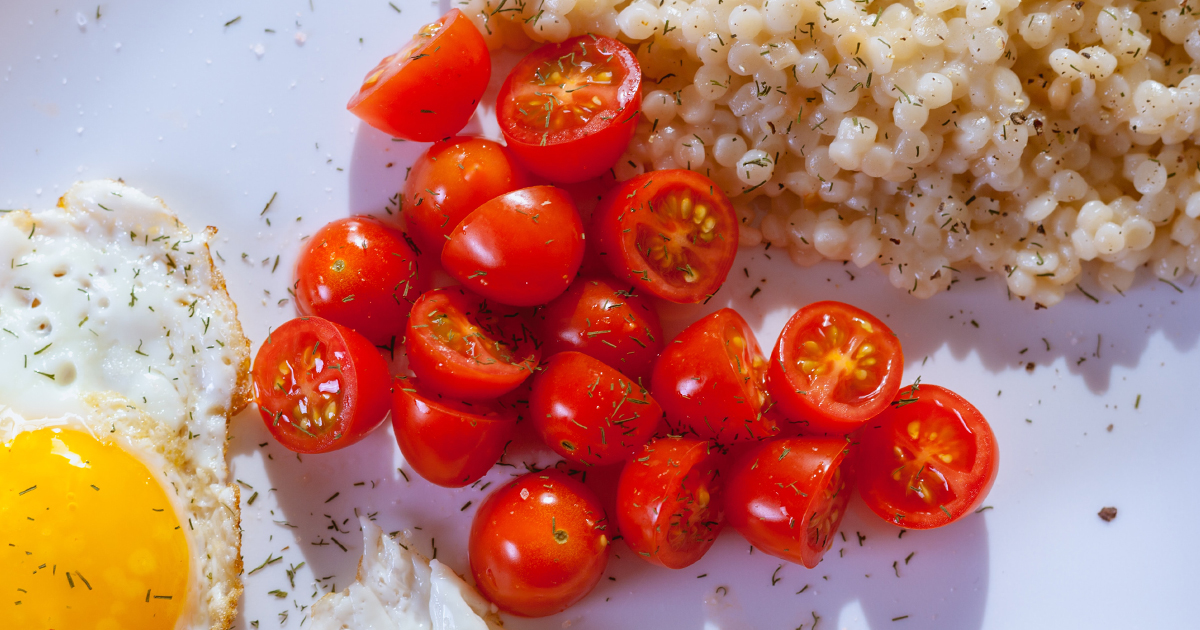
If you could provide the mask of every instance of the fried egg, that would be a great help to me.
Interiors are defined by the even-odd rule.
[[[0,551],[0,617],[8,628],[202,630],[230,628],[242,588],[238,488],[229,482],[225,451],[227,420],[249,400],[249,345],[207,246],[215,229],[193,235],[162,202],[117,181],[97,181],[73,185],[54,209],[40,212],[11,211],[0,217],[0,293],[0,531],[4,534]]]

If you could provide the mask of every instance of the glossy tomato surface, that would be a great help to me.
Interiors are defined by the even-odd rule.
[[[720,188],[704,175],[686,170],[663,170],[636,176],[616,186],[606,194],[593,214],[591,225],[597,253],[617,279],[632,283],[648,293],[678,303],[699,303],[716,292],[725,281],[732,266],[738,243],[738,221],[732,205]]]
[[[479,102],[491,76],[491,60],[483,37],[469,19],[457,9],[452,9],[440,19],[424,26],[396,53],[385,58],[367,74],[360,89],[350,100],[346,108],[374,128],[397,137],[417,141],[435,141],[453,136],[465,126]]]
[[[402,334],[412,304],[424,289],[425,280],[419,269],[415,253],[400,234],[372,217],[359,216],[335,220],[324,226],[308,239],[296,265],[294,290],[297,310],[301,315],[313,315],[334,321],[355,330],[377,345],[389,345]]]
[[[767,386],[775,403],[790,415],[801,420],[807,432],[850,433],[883,411],[899,390],[903,372],[903,354],[899,339],[882,321],[865,311],[841,302],[826,301],[811,304],[798,310],[783,328],[772,355],[767,376]]]
[[[600,579],[607,564],[609,534],[604,512],[595,494],[581,483],[554,469],[524,475],[495,490],[481,505],[472,522],[469,539],[469,561],[476,584],[483,595],[507,612],[528,617],[540,617],[560,612],[586,596]]]
[[[854,483],[853,461],[847,457],[848,442],[842,438],[815,438],[797,437],[765,441],[740,456],[730,469],[726,481],[725,505],[728,522],[754,546],[771,555],[812,569],[831,546],[853,491]]]
[[[618,370],[635,381],[648,385],[652,366],[663,346],[663,335],[659,317],[652,303],[642,297],[633,285],[621,284],[606,275],[578,278],[565,293],[548,304],[540,313],[541,338],[543,356],[549,357],[559,352],[573,350],[587,354]]]
[[[724,482],[718,469],[723,457],[708,441],[672,436],[652,440],[623,468],[617,490],[616,517],[623,539],[634,553],[650,563],[674,569],[686,567],[700,559],[709,549],[724,526]]]
[[[422,295],[415,304],[408,322],[405,345],[410,367],[427,390],[452,398],[471,400],[493,399],[517,388],[537,367],[540,355],[530,334],[532,324],[524,312],[496,304],[456,286],[431,290]]]
[[[640,89],[642,73],[634,54],[622,43],[604,36],[584,35],[556,44],[547,44],[530,53],[516,65],[505,80],[497,97],[497,117],[508,147],[536,174],[555,182],[577,182],[593,178],[610,169],[626,148],[635,130],[641,102]]]
[[[617,371],[594,358],[578,352],[570,351],[554,355],[534,379],[530,403],[530,411],[535,425],[544,442],[557,453],[569,460],[588,465],[609,465],[623,462],[651,437],[662,418],[662,409],[646,390]]]
[[[300,453],[323,453],[346,447],[360,440],[384,421],[390,409],[389,374],[385,360],[366,338],[343,326],[318,317],[300,317],[289,321],[270,333],[256,355],[252,370],[255,400],[262,418],[272,435],[287,449]]]
[[[501,456],[514,431],[516,417],[505,413],[499,406],[484,402],[472,403],[421,393],[418,378],[400,378],[394,380],[392,390],[392,423],[399,447],[406,460],[421,477],[442,487],[464,487],[484,476]]]
[[[471,212],[491,198],[528,186],[530,177],[513,159],[505,147],[491,140],[472,137],[457,137],[435,143],[417,159],[405,179],[402,208],[408,230],[421,248],[437,255],[456,226]]]
[[[651,380],[651,392],[663,407],[673,432],[726,443],[738,440],[766,438],[779,433],[775,417],[769,413],[770,402],[765,386],[767,362],[750,327],[736,311],[725,308],[698,320],[665,345],[654,367]]]
[[[536,186],[508,193],[492,199],[473,211],[454,228],[441,253],[442,265],[448,273],[466,287],[482,296],[504,304],[530,306],[545,303],[562,294],[574,279],[582,261],[584,250],[583,225],[570,196],[563,190],[550,186]]]
[[[904,388],[884,412],[868,423],[859,435],[859,492],[871,510],[889,522],[909,529],[927,529],[946,525],[968,514],[982,503],[995,480],[999,463],[998,445],[992,429],[979,410],[954,392],[935,385],[922,384]]]

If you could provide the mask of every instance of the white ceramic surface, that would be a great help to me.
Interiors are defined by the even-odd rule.
[[[839,298],[884,317],[904,343],[907,377],[954,388],[974,402],[992,422],[1001,446],[1001,469],[985,511],[939,531],[899,533],[856,502],[833,549],[817,569],[809,571],[754,552],[734,531],[727,531],[700,564],[677,572],[647,566],[618,543],[606,578],[586,600],[558,617],[508,621],[508,628],[524,628],[956,628],[1195,628],[1200,610],[1200,557],[1196,385],[1200,367],[1200,283],[1185,282],[1181,293],[1146,276],[1124,297],[1104,295],[1098,305],[1077,294],[1048,311],[1007,299],[1003,282],[964,269],[952,291],[923,302],[892,288],[877,270],[827,264],[801,270],[761,248],[741,251],[731,281],[707,307],[661,306],[669,333],[716,307],[731,305],[747,316],[768,348],[791,311],[808,301]],[[360,124],[343,107],[369,67],[449,6],[448,2],[367,0],[153,1],[4,0],[0,5],[0,208],[49,207],[74,180],[116,176],[166,200],[193,228],[209,224],[221,229],[216,251],[247,333],[256,343],[293,313],[287,292],[300,239],[330,219],[353,213],[382,212],[422,145],[396,142]],[[315,597],[352,579],[361,545],[354,514],[369,513],[387,530],[410,529],[420,549],[466,571],[466,527],[484,494],[475,489],[442,490],[397,470],[404,466],[389,427],[337,454],[299,458],[274,444],[252,410],[234,419],[229,451],[234,476],[243,481],[244,557],[248,572],[274,556],[283,558],[250,574],[236,628],[300,628]],[[495,132],[489,109],[474,119],[468,131]],[[1096,517],[1105,505],[1120,508],[1111,524]],[[504,480],[514,469],[497,467],[487,479]]]

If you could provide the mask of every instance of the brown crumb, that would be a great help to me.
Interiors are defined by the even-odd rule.
[[[1113,424],[1109,424],[1106,429],[1108,432],[1112,432],[1114,427],[1114,425]]]
[[[1116,518],[1117,514],[1117,508],[1113,507],[1104,507],[1098,512],[1098,516],[1105,522],[1110,522]]]
[[[1025,368],[1027,372],[1032,373],[1035,369],[1035,363],[1031,362],[1030,362],[1026,364]]]

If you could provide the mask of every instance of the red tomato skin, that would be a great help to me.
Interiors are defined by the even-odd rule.
[[[405,179],[402,207],[407,226],[414,239],[422,249],[439,255],[451,231],[471,212],[490,199],[531,185],[532,179],[503,145],[484,138],[459,136],[434,143],[415,163]]]
[[[626,149],[636,129],[641,105],[641,68],[632,51],[619,41],[597,35],[587,35],[555,44],[548,44],[534,51],[515,66],[502,85],[497,97],[497,115],[506,144],[531,173],[556,183],[577,183],[596,177],[611,169]],[[588,46],[604,45],[628,73],[618,90],[619,109],[611,112],[610,121],[595,115],[584,127],[554,133],[546,143],[542,142],[542,130],[526,128],[505,113],[519,106],[514,90],[514,78],[523,74],[531,74],[537,63],[535,56],[545,59],[563,56],[582,41]]]
[[[504,339],[512,344],[514,334],[532,329],[533,323],[522,313],[488,305],[487,301],[458,287],[446,287],[428,291],[420,296],[409,319],[405,340],[405,348],[410,368],[420,379],[424,390],[451,398],[470,400],[487,400],[496,398],[514,390],[532,374],[538,363],[540,352],[532,343],[519,338],[515,345],[516,355],[525,360],[518,364],[483,364],[460,354],[431,338],[429,326],[431,313],[448,313],[465,314],[468,320],[476,321],[482,310],[514,315],[500,318],[506,325]]]
[[[662,409],[648,392],[616,370],[589,356],[578,352],[568,351],[554,355],[534,379],[530,403],[530,414],[543,441],[558,454],[571,461],[587,465],[604,466],[623,462],[650,439],[663,416]],[[566,447],[564,441],[574,446],[573,450]]]
[[[582,352],[620,371],[634,381],[648,384],[653,363],[663,348],[663,336],[660,319],[652,303],[639,295],[631,285],[621,284],[607,276],[580,277],[560,296],[548,304],[541,312],[541,336],[543,357],[548,357],[560,352],[571,350]]]
[[[736,311],[726,308],[715,312],[695,322],[666,344],[654,366],[651,379],[651,392],[665,411],[673,432],[714,440],[726,444],[734,441],[763,439],[778,434],[775,415],[763,412],[764,404],[760,397],[763,393],[753,379],[739,374],[735,362],[728,358],[724,334],[727,329],[739,330],[749,343],[753,354],[761,356],[761,351],[748,324]]]
[[[764,441],[742,454],[730,468],[726,481],[725,504],[727,522],[758,549],[776,557],[811,568],[815,568],[831,544],[845,512],[845,505],[854,487],[853,459],[847,458],[848,442],[843,438],[821,438],[795,437]],[[842,506],[830,527],[822,546],[814,547],[805,540],[815,496],[830,483],[833,471],[839,467],[844,475]]]
[[[293,318],[270,333],[256,355],[252,370],[255,400],[261,416],[269,431],[285,447],[297,453],[309,454],[324,453],[347,447],[359,441],[385,421],[390,410],[388,366],[379,351],[363,336],[346,327],[331,321],[314,316]],[[297,337],[320,341],[324,349],[333,351],[340,370],[340,405],[335,429],[311,437],[298,431],[288,431],[285,423],[277,420],[277,413],[286,418],[292,411],[271,395],[280,360],[295,358],[289,355],[280,358],[276,353],[288,353],[288,345]]]
[[[415,254],[400,234],[371,217],[359,216],[331,221],[310,237],[296,264],[294,291],[299,315],[321,317],[354,329],[377,345],[387,345],[402,332],[413,302],[424,289],[427,280],[420,272]]]
[[[483,501],[473,520],[469,538],[469,561],[476,584],[482,594],[506,612],[525,617],[541,617],[561,612],[587,595],[600,580],[608,561],[608,540],[605,514],[596,495],[581,483],[556,470],[549,469],[520,477],[497,489]],[[560,543],[553,532],[566,531],[567,537]]]
[[[399,447],[406,460],[421,477],[439,486],[454,488],[467,486],[484,476],[499,459],[514,430],[516,420],[487,405],[478,403],[471,405],[422,394],[417,378],[403,378],[394,380],[392,391],[392,423]]]
[[[535,186],[505,194],[488,201],[472,212],[457,226],[444,246],[441,256],[442,265],[449,275],[477,294],[500,303],[516,306],[532,306],[548,302],[564,292],[578,272],[584,254],[584,235],[582,223],[569,195],[560,189],[550,186]]]
[[[936,385],[921,384],[915,393],[907,386],[897,395],[896,402],[915,397],[918,402],[890,406],[858,433],[860,445],[856,454],[859,460],[859,493],[872,511],[888,522],[907,529],[932,529],[953,523],[977,509],[986,498],[997,476],[1000,460],[998,443],[992,428],[980,411],[968,401],[952,391]],[[963,498],[951,504],[922,511],[906,511],[898,518],[899,511],[887,498],[881,486],[891,480],[886,478],[892,469],[883,470],[883,463],[891,462],[887,452],[892,444],[888,432],[900,429],[909,419],[943,413],[960,418],[975,436],[976,457],[970,472],[958,477],[958,488]]]
[[[805,422],[803,432],[844,435],[854,431],[885,409],[899,391],[904,365],[902,348],[896,335],[880,320],[867,312],[847,304],[831,301],[812,303],[798,310],[785,325],[773,351],[767,375],[767,386],[780,411]],[[871,337],[877,348],[881,348],[886,356],[887,368],[885,377],[867,402],[860,406],[834,401],[823,401],[808,393],[810,388],[808,380],[785,367],[796,365],[801,351],[798,336],[828,313],[833,313],[845,317],[861,318],[880,332]]]
[[[436,36],[420,42],[414,50],[400,50],[407,58],[400,61],[399,68],[392,68],[393,56],[386,58],[367,75],[367,81],[377,71],[393,71],[370,91],[366,84],[348,102],[347,109],[374,128],[399,138],[423,142],[435,141],[453,136],[465,126],[478,105],[491,76],[490,54],[482,36],[473,24],[457,9],[452,9],[440,19],[442,29]]]
[[[716,292],[726,280],[734,262],[738,244],[738,222],[732,205],[722,190],[706,176],[689,170],[673,169],[646,173],[617,184],[601,199],[592,216],[590,234],[593,238],[596,255],[617,279],[630,283],[647,293],[675,303],[697,303],[705,300]],[[680,286],[673,285],[661,276],[639,250],[636,240],[636,222],[641,215],[651,211],[650,204],[659,191],[674,186],[684,187],[708,196],[714,217],[721,217],[719,225],[725,227],[717,236],[711,258],[698,281]]]
[[[639,457],[630,460],[622,470],[617,490],[615,515],[623,540],[638,557],[650,563],[672,569],[680,569],[695,563],[707,552],[724,527],[723,494],[719,487],[712,488],[710,504],[715,522],[708,528],[703,543],[686,550],[675,550],[668,542],[667,535],[671,522],[673,502],[668,500],[679,491],[683,477],[697,470],[716,469],[724,458],[709,442],[677,436],[653,439],[643,447]]]

